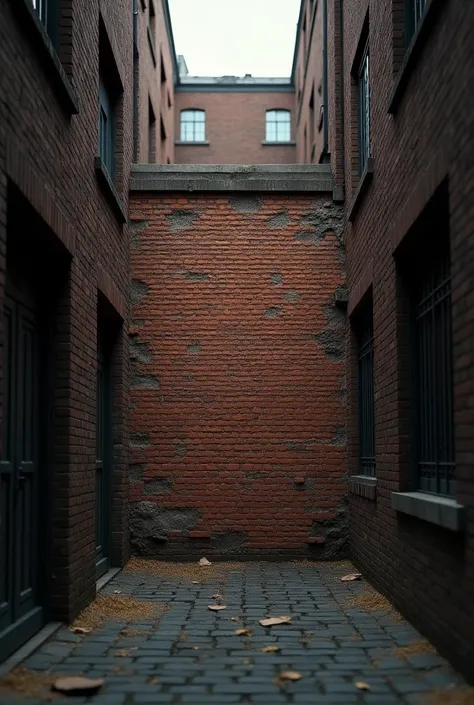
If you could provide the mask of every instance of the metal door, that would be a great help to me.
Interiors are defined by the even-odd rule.
[[[110,367],[108,357],[105,353],[103,343],[99,341],[97,368],[96,403],[96,537],[96,578],[101,577],[109,568],[110,520],[110,461],[111,457],[110,446],[111,431],[110,412]]]
[[[39,551],[40,543],[38,454],[39,398],[38,386],[39,348],[37,320],[34,312],[13,298],[6,297],[4,309],[3,392],[2,441],[0,468],[0,661],[16,649],[36,632],[43,624],[43,613],[39,598]]]

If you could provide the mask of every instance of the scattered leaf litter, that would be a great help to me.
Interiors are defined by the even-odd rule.
[[[241,571],[245,568],[245,563],[239,562],[228,562],[216,563],[206,566],[202,566],[197,563],[178,563],[133,557],[130,560],[124,570],[124,572],[147,575],[154,575],[160,578],[179,579],[195,584],[201,584],[214,579],[225,578],[227,574],[233,571]]]
[[[252,635],[252,631],[248,629],[236,629],[235,632],[236,635],[241,636],[250,636]]]
[[[199,565],[202,566],[209,566],[213,564],[205,557],[204,557],[199,560]]]
[[[357,689],[363,691],[371,691],[371,686],[367,683],[363,681],[358,681],[354,683],[354,684]]]
[[[405,658],[411,656],[426,653],[436,654],[436,649],[426,640],[419,640],[405,646],[399,647],[394,648],[394,653],[397,657],[401,658]]]
[[[462,688],[451,687],[446,689],[434,690],[428,693],[422,702],[422,705],[474,705],[474,688],[470,687]]]
[[[268,627],[280,625],[285,624],[291,624],[291,616],[282,616],[278,617],[271,617],[259,620],[259,624],[264,627]]]
[[[39,698],[47,696],[51,697],[50,688],[57,679],[57,675],[48,672],[44,673],[31,671],[22,666],[20,666],[10,671],[4,678],[0,679],[0,693],[14,693],[33,698]],[[0,701],[3,699],[0,695]]]
[[[264,653],[275,653],[280,651],[281,650],[279,646],[275,645],[269,645],[265,647],[260,650]]]
[[[363,577],[361,573],[353,573],[341,577],[339,581],[346,582],[350,582],[359,580]]]
[[[362,609],[368,612],[376,612],[378,611],[387,613],[392,619],[394,621],[401,622],[405,620],[389,601],[379,593],[373,589],[370,588],[357,595],[351,597],[344,601],[344,607],[347,609]]]
[[[124,621],[131,622],[143,620],[155,619],[166,612],[168,608],[166,605],[156,603],[148,601],[140,601],[131,596],[126,597],[122,596],[99,593],[96,598],[79,616],[70,628],[73,631],[80,626],[81,629],[89,629],[89,631],[101,626],[107,620],[114,621]]]

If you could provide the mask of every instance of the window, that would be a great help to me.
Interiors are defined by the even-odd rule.
[[[266,112],[266,142],[291,142],[291,113],[287,110],[270,110]]]
[[[369,64],[369,46],[367,41],[365,46],[359,66],[357,77],[358,126],[359,167],[359,174],[362,174],[366,166],[368,158],[370,157],[370,97]]]
[[[59,0],[31,0],[32,4],[47,32],[52,42],[56,49],[58,44],[59,16]]]
[[[155,48],[156,34],[156,15],[153,0],[150,0],[149,15],[149,23],[147,29],[147,33],[148,43],[150,51],[152,58],[153,64],[156,68],[157,61]]]
[[[358,379],[358,416],[359,438],[359,474],[369,476],[375,476],[375,421],[374,398],[374,369],[372,299],[365,306],[357,325]]]
[[[186,142],[204,142],[206,138],[205,131],[205,111],[201,110],[196,110],[185,110],[181,111],[181,141]]]
[[[148,107],[148,163],[156,163],[156,119],[155,114],[150,100],[149,98]]]
[[[451,288],[449,250],[446,246],[445,252],[438,255],[426,254],[430,261],[424,272],[417,271],[414,293],[415,360],[416,442],[418,490],[445,495],[454,495],[454,448],[452,382]]]
[[[411,39],[416,32],[421,22],[427,4],[427,0],[405,0],[406,24],[406,46],[410,43]]]
[[[116,132],[115,117],[115,107],[111,92],[105,83],[102,76],[100,76],[99,91],[99,155],[108,172],[111,179],[114,180],[115,170],[115,136]]]

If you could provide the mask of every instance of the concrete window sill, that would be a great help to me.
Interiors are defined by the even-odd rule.
[[[123,224],[127,222],[127,216],[122,202],[119,196],[108,171],[103,161],[100,156],[95,156],[94,165],[98,182],[103,192],[113,209],[119,223]]]
[[[13,0],[12,7],[17,15],[23,29],[38,48],[38,54],[41,59],[48,78],[51,82],[61,104],[69,115],[79,114],[77,97],[69,80],[48,34],[32,4],[31,0]]]
[[[376,500],[377,482],[377,478],[375,477],[363,475],[352,475],[349,479],[349,489],[351,493],[358,495],[370,500]]]
[[[202,141],[175,141],[175,146],[209,146],[210,142],[206,140]]]
[[[421,22],[417,30],[413,36],[407,49],[401,66],[397,76],[389,107],[388,112],[391,114],[395,114],[399,106],[409,82],[410,77],[426,42],[432,28],[443,5],[446,4],[444,0],[428,0]]]
[[[262,146],[273,146],[271,147],[278,146],[295,146],[297,142],[293,141],[284,142],[272,141],[262,141]]]
[[[412,492],[400,493],[394,492],[392,495],[392,507],[395,511],[413,516],[446,529],[457,532],[462,531],[464,524],[464,506],[451,499],[441,496],[420,492]]]
[[[357,213],[365,195],[372,180],[374,171],[374,164],[373,159],[369,157],[364,170],[361,176],[348,210],[348,219],[350,223],[354,222]]]

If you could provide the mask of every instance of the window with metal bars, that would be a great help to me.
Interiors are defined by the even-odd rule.
[[[359,475],[375,476],[375,420],[374,397],[374,360],[373,337],[372,302],[371,300],[367,304],[358,324],[357,346],[358,352],[358,415],[359,437]]]
[[[427,3],[427,0],[405,0],[406,28],[406,45],[408,46],[413,36],[421,23]]]
[[[452,342],[451,315],[451,285],[449,251],[435,259],[423,275],[418,274],[418,285],[415,290],[414,313],[415,339],[416,352],[415,369],[417,479],[418,490],[449,496],[454,494],[455,468],[453,415]]]
[[[357,91],[358,113],[358,139],[359,167],[359,174],[362,174],[366,166],[368,158],[370,157],[370,80],[369,69],[369,44],[367,40],[361,59],[357,76]]]
[[[32,5],[50,38],[55,48],[57,49],[59,33],[59,0],[31,0]]]

